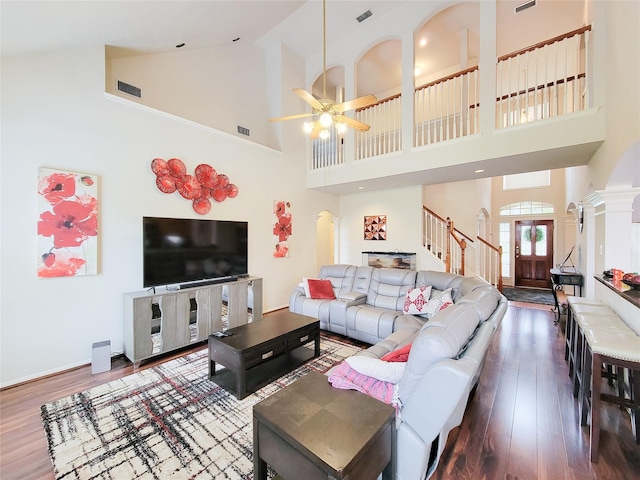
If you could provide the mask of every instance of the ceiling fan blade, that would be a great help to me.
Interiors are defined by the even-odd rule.
[[[306,113],[304,114],[300,114],[292,115],[269,119],[270,122],[274,122],[290,120],[294,119],[310,117],[314,115],[311,113]]]
[[[349,117],[342,115],[336,115],[335,120],[339,122],[343,123],[350,127],[354,128],[360,131],[365,132],[369,130],[370,126]]]
[[[373,104],[379,101],[375,95],[367,95],[362,97],[361,97],[335,105],[335,109],[341,112],[359,108],[363,108]]]
[[[301,98],[310,105],[316,110],[322,110],[323,106],[312,94],[303,89],[297,88],[292,91],[297,94]]]

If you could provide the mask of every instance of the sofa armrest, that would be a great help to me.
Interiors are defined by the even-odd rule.
[[[354,305],[365,303],[367,296],[365,293],[350,291],[352,292],[345,292],[341,294],[338,298],[338,300],[349,302],[349,306]]]
[[[329,316],[332,325],[344,328],[346,333],[346,312],[349,307],[356,305],[364,304],[366,301],[366,294],[355,292],[347,292],[339,298],[330,302],[329,311]]]

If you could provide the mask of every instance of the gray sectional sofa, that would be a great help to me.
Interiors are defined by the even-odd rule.
[[[371,347],[357,354],[379,359],[386,354],[411,344],[409,357],[398,385],[399,397],[397,431],[397,480],[415,480],[429,478],[435,470],[451,429],[460,424],[470,395],[480,376],[490,341],[507,310],[507,300],[496,288],[479,279],[435,271],[416,271],[348,265],[326,265],[321,268],[317,278],[330,279],[336,298],[332,300],[306,298],[303,287],[297,287],[291,294],[289,307],[291,311],[320,319],[320,328],[369,343]],[[453,304],[432,315],[404,315],[403,308],[408,291],[414,288],[432,285],[431,298],[450,288]]]

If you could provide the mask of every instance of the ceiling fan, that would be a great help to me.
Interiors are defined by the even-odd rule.
[[[321,138],[325,139],[330,137],[329,129],[333,124],[340,134],[350,127],[362,131],[368,131],[371,126],[344,115],[346,111],[369,106],[378,101],[375,95],[368,95],[337,104],[326,96],[326,0],[323,1],[323,98],[318,99],[306,90],[299,88],[292,89],[295,93],[312,107],[313,112],[269,119],[273,122],[312,117],[313,121],[305,122],[305,131],[310,134],[311,139]]]

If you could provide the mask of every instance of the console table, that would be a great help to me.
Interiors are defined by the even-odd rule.
[[[563,291],[565,285],[573,285],[575,294],[575,287],[578,287],[578,296],[582,296],[583,275],[574,268],[573,267],[561,268],[553,268],[550,270],[552,286],[552,291],[555,303],[556,317],[556,325],[560,319],[560,307],[557,292],[559,291]]]
[[[125,293],[123,297],[124,342],[124,354],[137,367],[143,360],[187,346],[192,343],[206,341],[212,332],[223,329],[222,309],[223,305],[223,290],[227,289],[227,311],[228,327],[234,327],[248,322],[249,288],[253,291],[252,314],[253,321],[261,320],[262,316],[262,278],[250,276],[214,284],[182,288],[178,290],[155,291],[149,290]]]
[[[311,372],[278,392],[255,405],[253,409],[254,480],[267,480],[267,463],[282,477],[288,479],[298,478],[306,480],[333,479],[366,480],[374,479],[382,472],[383,478],[389,480],[395,477],[395,456],[396,446],[395,411],[393,407],[357,391],[336,389],[330,385],[326,376],[318,372]]]

